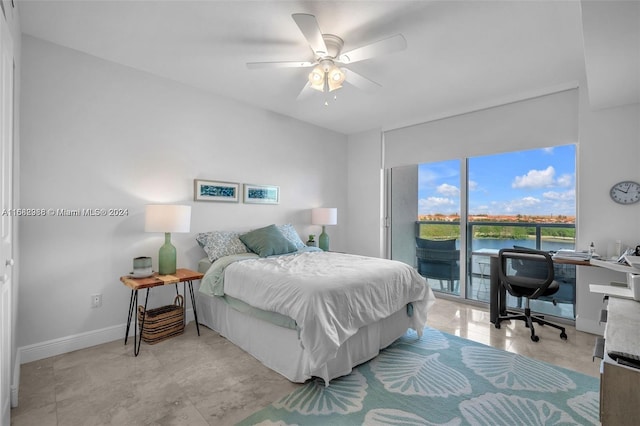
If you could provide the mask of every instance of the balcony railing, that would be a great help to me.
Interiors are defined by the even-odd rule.
[[[575,224],[567,223],[543,223],[521,222],[503,222],[473,221],[467,223],[467,241],[471,248],[475,249],[472,242],[485,239],[492,240],[530,240],[535,242],[535,249],[542,250],[543,237],[547,237],[549,241],[555,241],[564,245],[575,246]],[[439,239],[460,238],[460,221],[416,221],[416,237]],[[563,234],[559,232],[548,231],[543,233],[543,229],[566,230],[572,230]],[[477,227],[483,227],[494,228],[485,232],[473,231]],[[422,228],[430,225],[438,229],[424,232]],[[511,228],[518,228],[523,230],[515,232]],[[533,233],[529,232],[526,228],[533,228]]]

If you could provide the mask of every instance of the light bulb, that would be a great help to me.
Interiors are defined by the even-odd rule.
[[[314,89],[322,92],[324,88],[325,73],[321,66],[316,66],[311,72],[308,77],[309,83],[310,83],[310,87]]]
[[[342,87],[342,83],[343,83],[346,77],[345,73],[337,66],[334,65],[329,68],[327,72],[328,76],[328,81],[329,91],[333,91]]]

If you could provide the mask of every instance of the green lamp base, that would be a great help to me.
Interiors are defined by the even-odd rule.
[[[329,237],[328,235],[325,231],[325,227],[323,224],[322,228],[322,232],[319,236],[318,247],[324,251],[328,251],[329,249]]]
[[[165,233],[165,241],[164,245],[160,248],[159,253],[159,268],[158,273],[161,275],[166,275],[175,274],[176,270],[176,249],[171,243],[171,233]]]

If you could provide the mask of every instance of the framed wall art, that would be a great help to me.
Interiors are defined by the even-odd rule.
[[[266,185],[244,184],[244,203],[263,204],[279,204],[279,186]]]
[[[239,195],[240,183],[194,179],[194,201],[201,201],[232,202],[239,202],[240,194]]]

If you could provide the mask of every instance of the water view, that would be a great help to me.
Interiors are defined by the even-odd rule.
[[[493,249],[498,250],[502,248],[511,248],[515,246],[524,247],[535,249],[536,241],[531,239],[496,239],[483,238],[479,239],[473,239],[472,244],[472,251],[476,251],[482,249]],[[540,249],[547,251],[556,251],[562,249],[574,249],[574,245],[573,241],[542,240]]]

